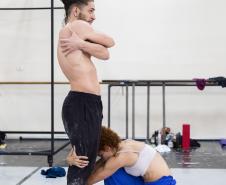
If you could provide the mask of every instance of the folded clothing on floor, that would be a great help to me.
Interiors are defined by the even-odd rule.
[[[50,178],[63,177],[66,175],[66,172],[64,168],[60,167],[54,167],[50,168],[46,170],[41,170],[41,173],[42,175],[46,175],[46,178]]]

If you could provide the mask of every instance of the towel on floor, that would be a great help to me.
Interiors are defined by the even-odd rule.
[[[60,167],[54,167],[50,168],[46,170],[41,170],[41,173],[42,175],[46,175],[46,178],[50,178],[63,177],[66,175],[66,172],[64,168]]]

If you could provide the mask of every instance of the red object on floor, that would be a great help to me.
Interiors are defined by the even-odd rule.
[[[182,147],[183,149],[187,149],[190,148],[190,125],[188,124],[183,124],[183,129],[182,133],[183,131],[182,140]]]

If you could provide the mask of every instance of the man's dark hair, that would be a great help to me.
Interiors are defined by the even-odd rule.
[[[65,12],[65,16],[64,20],[65,24],[66,24],[68,20],[68,16],[69,16],[73,7],[76,6],[80,8],[80,10],[83,6],[88,5],[88,3],[93,1],[95,0],[61,0],[64,5]]]

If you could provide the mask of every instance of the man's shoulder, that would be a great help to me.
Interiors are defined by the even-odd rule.
[[[71,31],[72,31],[76,33],[81,36],[82,35],[83,35],[92,31],[93,30],[90,24],[85,21],[81,20],[76,20],[70,23]]]
[[[60,29],[59,33],[59,37],[60,37],[64,38],[69,36],[70,33],[68,29],[65,28],[67,27],[64,27]]]
[[[81,20],[76,20],[70,23],[72,27],[91,27],[89,23],[85,21]]]
[[[75,21],[68,23],[63,27],[61,29],[59,32],[59,36],[62,38],[64,38],[70,36],[71,32],[73,32],[81,36],[82,35],[89,32],[93,30],[90,24],[85,21],[81,20],[75,20]]]

